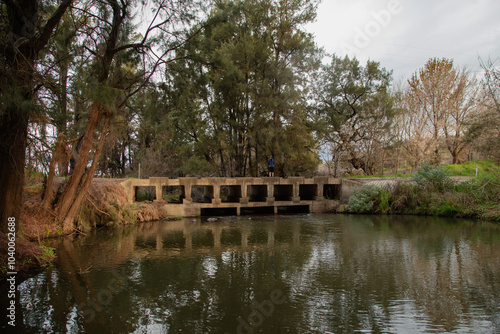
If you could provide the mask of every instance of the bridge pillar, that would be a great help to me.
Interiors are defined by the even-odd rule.
[[[162,191],[162,182],[164,182],[165,178],[167,181],[165,182],[168,182],[168,176],[167,178],[159,177],[151,177],[150,179],[149,177],[149,182],[150,186],[154,186],[155,188],[156,200],[154,201],[161,201],[163,200]]]
[[[180,184],[184,186],[185,193],[185,197],[184,201],[189,202],[187,203],[192,203],[192,186],[197,184],[197,178],[190,177],[186,177],[181,179]]]
[[[241,184],[241,196],[240,200],[239,200],[241,204],[248,204],[248,193],[247,184],[244,180]]]
[[[220,196],[220,184],[214,184],[213,187],[213,193],[212,204],[220,204],[222,202]]]
[[[187,186],[185,186],[185,196],[186,196],[184,200],[188,202],[192,202],[191,185]]]
[[[156,201],[160,201],[163,200],[162,191],[162,187],[161,185],[157,185],[155,186],[156,190]]]

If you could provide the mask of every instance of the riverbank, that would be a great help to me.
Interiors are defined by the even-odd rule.
[[[51,246],[53,239],[67,237],[63,232],[62,228],[55,219],[55,215],[50,211],[42,213],[39,209],[41,204],[43,189],[43,177],[29,177],[26,182],[22,217],[16,237],[16,266],[15,270],[21,280],[35,275],[49,265],[55,258],[54,250]],[[77,217],[78,221],[77,227],[72,233],[78,234],[85,233],[98,228],[132,224],[163,219],[179,219],[175,217],[169,217],[161,206],[151,202],[145,202],[130,204],[122,185],[123,179],[101,179],[97,178],[92,181],[91,186]],[[7,252],[1,252],[0,257],[0,281],[4,281],[7,276]],[[0,249],[8,249],[8,238],[0,232]],[[56,189],[61,189],[67,180],[59,177],[56,181]]]
[[[454,180],[448,174],[447,170],[440,167],[425,165],[409,180],[402,181],[380,182],[374,181],[359,187],[354,191],[347,204],[340,206],[336,212],[385,214],[407,214],[467,218],[488,220],[500,223],[500,176],[495,173],[484,174],[478,177]]]

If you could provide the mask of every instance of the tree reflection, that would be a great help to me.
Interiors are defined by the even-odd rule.
[[[59,245],[57,265],[36,278],[27,281],[20,287],[26,331],[48,327],[55,331],[94,332],[103,330],[117,332],[152,331],[204,333],[219,332],[236,332],[242,320],[246,321],[259,304],[269,300],[272,291],[282,291],[287,302],[273,307],[272,316],[263,318],[258,328],[263,332],[321,332],[350,333],[357,330],[401,332],[411,327],[420,332],[472,330],[486,326],[498,326],[500,292],[500,232],[498,226],[418,217],[320,215],[316,216],[264,217],[250,221],[243,218],[229,217],[214,223],[187,220],[179,222],[156,222],[92,233],[73,241],[66,239]]]

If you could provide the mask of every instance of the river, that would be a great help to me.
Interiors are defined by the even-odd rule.
[[[199,218],[173,222],[163,221],[90,232],[73,240],[65,239],[57,245],[58,260],[52,267],[19,285],[18,315],[23,321],[15,330],[20,333],[347,333],[500,333],[500,226],[494,224],[430,217],[305,214],[293,215],[241,217],[222,217],[213,223]]]

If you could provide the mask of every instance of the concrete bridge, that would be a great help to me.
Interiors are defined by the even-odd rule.
[[[249,177],[227,178],[195,178],[189,177],[173,179],[162,177],[152,177],[148,179],[132,179],[122,183],[131,201],[154,201],[164,206],[168,215],[187,217],[218,215],[240,215],[260,213],[272,214],[282,212],[324,212],[332,210],[339,205],[342,191],[342,184],[341,179],[326,177],[305,178],[301,177],[280,178],[276,177],[253,178]]]

